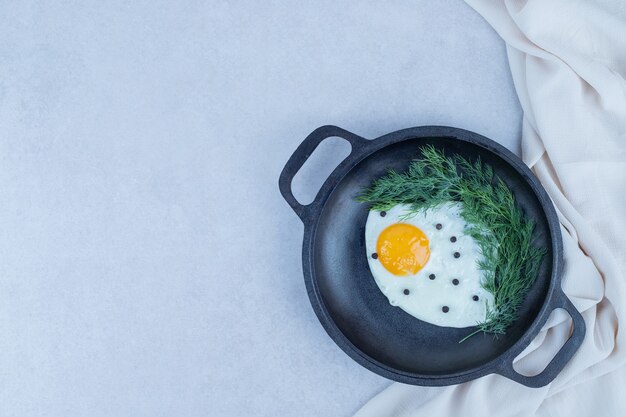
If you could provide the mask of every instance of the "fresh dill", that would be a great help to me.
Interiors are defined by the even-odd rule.
[[[461,342],[480,332],[492,333],[496,336],[505,334],[506,330],[517,318],[519,310],[537,275],[545,249],[533,245],[534,222],[524,216],[522,211],[516,204],[512,192],[500,178],[494,175],[492,167],[477,160],[473,163],[457,154],[449,158],[429,144],[421,149],[422,158],[412,161],[406,172],[388,171],[387,175],[378,179],[358,197],[358,201],[370,204],[373,210],[384,211],[400,204],[410,205],[412,213],[433,208],[450,201],[462,202],[463,207],[461,213],[467,224],[465,232],[477,241],[483,256],[478,262],[484,275],[482,286],[494,296],[494,305],[487,305],[485,322],[477,323],[478,329],[464,338]]]

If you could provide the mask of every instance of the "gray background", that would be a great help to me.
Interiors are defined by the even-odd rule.
[[[20,1],[1,2],[0,21],[0,416],[348,416],[390,383],[355,364],[328,339],[309,306],[301,276],[300,255],[302,225],[278,193],[277,180],[283,165],[301,140],[318,125],[333,123],[370,138],[401,128],[425,124],[445,124],[473,130],[497,140],[517,152],[521,113],[509,74],[503,43],[483,19],[461,1],[358,1],[346,2],[230,1],[58,2]],[[301,195],[313,192],[341,143],[329,144],[299,183]]]

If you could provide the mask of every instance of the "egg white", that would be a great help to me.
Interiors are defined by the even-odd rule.
[[[467,223],[461,216],[462,204],[449,202],[430,209],[420,211],[414,215],[404,218],[409,212],[409,205],[398,205],[387,211],[384,217],[377,211],[369,211],[365,229],[365,243],[370,270],[379,288],[393,306],[397,306],[409,314],[421,320],[440,326],[460,328],[472,326],[485,320],[488,305],[493,305],[493,295],[482,287],[483,274],[477,263],[483,257],[476,241],[464,232]],[[416,226],[424,232],[429,240],[430,258],[424,267],[414,275],[398,276],[394,275],[383,266],[379,259],[373,259],[372,254],[376,252],[377,240],[382,230],[395,223],[406,223]],[[459,279],[459,285],[453,285],[453,279]],[[442,310],[445,305],[449,308],[446,314]],[[450,240],[451,236],[456,236],[456,243]],[[436,275],[434,281],[429,278],[430,274]],[[443,225],[439,231],[436,227],[437,223]],[[461,253],[459,258],[454,257],[455,252]],[[405,289],[409,289],[409,295],[404,294]],[[474,301],[473,296],[478,296],[478,301]]]

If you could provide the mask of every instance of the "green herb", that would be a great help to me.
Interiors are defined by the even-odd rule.
[[[487,305],[486,321],[477,324],[478,329],[464,338],[461,342],[481,331],[498,335],[505,334],[506,330],[517,318],[519,309],[536,277],[545,249],[533,245],[534,221],[526,218],[516,204],[512,193],[502,180],[493,174],[492,168],[478,159],[473,163],[459,155],[448,157],[430,145],[422,148],[422,159],[413,160],[406,172],[389,171],[387,175],[377,180],[358,197],[358,201],[369,203],[374,210],[387,210],[399,204],[408,204],[412,208],[409,216],[421,210],[427,210],[451,201],[463,202],[461,214],[468,224],[465,232],[475,239],[483,255],[478,267],[484,272],[482,286],[494,296],[494,305]]]

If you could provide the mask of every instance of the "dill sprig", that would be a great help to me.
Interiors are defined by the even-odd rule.
[[[524,216],[522,211],[516,204],[512,192],[500,178],[494,175],[492,167],[478,159],[473,163],[457,154],[448,158],[442,152],[429,145],[421,148],[422,158],[412,161],[407,171],[402,173],[392,170],[377,180],[358,197],[358,201],[369,203],[372,209],[380,211],[387,210],[399,204],[410,204],[410,214],[436,207],[446,202],[457,201],[464,203],[461,214],[467,223],[465,232],[475,239],[481,250],[483,256],[478,262],[483,274],[482,287],[494,295],[494,305],[487,305],[485,322],[477,323],[478,329],[464,338],[461,342],[480,332],[492,333],[496,336],[505,334],[506,330],[517,318],[519,309],[536,278],[541,261],[546,252],[545,249],[533,245],[534,222]]]

